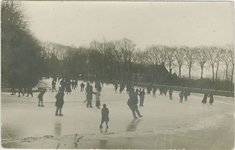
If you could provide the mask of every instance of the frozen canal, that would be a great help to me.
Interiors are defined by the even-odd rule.
[[[144,107],[139,107],[140,112],[144,118],[134,120],[131,111],[127,105],[128,94],[124,90],[122,94],[114,92],[113,85],[104,85],[101,94],[101,106],[105,103],[110,112],[109,115],[110,120],[108,132],[101,133],[99,127],[101,119],[101,110],[95,107],[95,96],[93,96],[93,108],[87,108],[84,102],[86,98],[85,92],[80,92],[80,86],[70,94],[65,94],[65,102],[62,112],[64,116],[55,116],[55,98],[56,92],[52,93],[49,88],[44,95],[44,107],[38,107],[38,92],[34,92],[34,97],[17,97],[17,95],[9,95],[12,93],[2,92],[1,97],[1,128],[2,146],[5,148],[41,148],[45,149],[50,148],[68,149],[75,148],[124,149],[205,149],[233,149],[234,145],[234,99],[225,97],[214,96],[215,101],[213,105],[202,105],[201,101],[204,95],[192,93],[188,98],[188,102],[179,103],[179,92],[173,91],[173,100],[169,100],[169,96],[159,96],[159,91],[157,91],[156,98],[152,98],[152,95],[145,95]],[[45,81],[51,88],[51,79],[46,79]]]

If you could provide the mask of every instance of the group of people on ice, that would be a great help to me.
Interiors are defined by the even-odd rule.
[[[211,98],[209,99],[209,103],[212,105],[214,101],[213,93],[211,91],[208,95],[208,93],[205,93],[202,101],[201,102],[202,104],[206,104],[207,102],[207,97]]]
[[[55,97],[56,98],[55,107],[56,105],[56,110],[55,115],[58,116],[63,116],[62,111],[62,110],[64,103],[64,93],[71,93],[73,88],[75,90],[78,85],[78,80],[62,79],[53,78],[52,83],[52,92],[56,91],[57,93]],[[129,97],[127,101],[127,104],[132,112],[134,119],[137,119],[143,117],[140,113],[138,108],[138,104],[143,107],[145,97],[146,93],[145,94],[145,89],[134,89],[130,84],[126,84],[126,92],[128,93]],[[82,82],[79,87],[81,87],[80,92],[83,92],[85,88],[86,96],[86,100],[83,102],[87,102],[86,106],[88,107],[86,108],[92,108],[92,99],[93,93],[95,96],[96,102],[96,106],[99,110],[100,108],[100,99],[102,88],[101,84],[98,82],[95,83],[95,87],[96,91],[94,93],[93,89],[92,82],[87,82],[86,85]],[[102,116],[100,127],[101,130],[103,127],[102,125],[105,121],[106,125],[106,132],[108,128],[109,115],[109,111],[106,105],[107,104],[103,104],[103,108],[101,112]],[[161,95],[164,93],[165,96],[168,91],[170,100],[173,100],[172,95],[173,91],[170,87],[168,90],[166,86],[160,86],[159,89],[160,93],[158,94]],[[180,101],[178,102],[182,103],[183,102],[183,98],[184,98],[186,102],[189,95],[190,95],[190,91],[186,89],[184,89],[179,93]],[[47,90],[46,89],[42,89],[38,96],[39,101],[38,102],[38,106],[44,107],[43,102],[43,96]],[[212,93],[209,93],[211,94],[205,93],[202,102],[205,105],[207,101],[207,97],[210,97],[209,104],[213,104],[214,99]],[[147,89],[147,94],[153,93],[153,98],[155,98],[157,89],[156,87],[152,87],[152,83],[146,87]],[[120,87],[116,82],[116,84],[114,84],[114,89],[116,93],[119,87],[119,91],[120,93],[125,89],[125,85],[120,83]],[[33,98],[32,87],[29,87],[27,91],[28,95],[31,94]],[[57,92],[56,88],[56,83],[59,81],[60,85],[58,92]],[[24,95],[21,88],[19,90],[19,96],[21,92]],[[138,95],[139,96],[139,100],[141,101],[138,101]]]
[[[169,99],[172,100],[174,99],[172,97],[173,91],[170,87],[168,90],[167,86],[160,86],[159,89],[159,93],[160,91],[159,95],[162,95],[164,92],[164,95],[168,94],[166,93],[169,92]],[[150,86],[149,84],[146,88],[147,90],[147,94],[151,94],[151,92],[152,90],[153,98],[156,98],[156,94],[157,88],[154,86],[153,88],[151,83]],[[119,86],[119,91],[121,94],[123,90],[124,92],[125,87],[125,84],[120,84],[120,87],[116,82],[114,85],[115,94],[117,91]],[[129,84],[127,84],[126,87],[126,91],[128,94],[131,88],[131,85]],[[145,90],[144,88],[142,92],[140,87],[139,93],[140,91],[140,95],[144,93],[144,95],[146,94],[144,90]],[[142,99],[141,97],[140,99]]]

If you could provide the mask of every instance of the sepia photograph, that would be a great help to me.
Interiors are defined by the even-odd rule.
[[[179,149],[230,150],[234,149],[234,1],[180,1],[176,2],[170,1],[40,1],[2,0],[1,5],[1,149]]]

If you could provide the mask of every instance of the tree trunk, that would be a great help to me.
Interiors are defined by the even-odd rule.
[[[191,65],[189,68],[189,82],[191,79]]]
[[[212,70],[213,80],[213,84],[214,82],[214,64],[210,65],[212,66]]]
[[[203,74],[203,70],[204,66],[201,66],[201,82],[202,80]]]
[[[226,81],[228,81],[228,64],[226,64]]]
[[[201,66],[201,90],[202,88],[202,83],[203,71],[204,66]]]
[[[217,63],[216,70],[216,80],[215,80],[217,84],[218,75],[219,63]]]
[[[234,63],[232,66],[232,74],[231,79],[231,83],[233,83],[233,79],[234,69]]]
[[[181,80],[181,65],[179,65],[179,77]]]

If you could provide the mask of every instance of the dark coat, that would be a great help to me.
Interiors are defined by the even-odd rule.
[[[64,93],[63,92],[59,92],[58,94],[57,92],[56,99],[56,105],[54,106],[61,108],[62,108],[62,107],[64,103]]]
[[[92,94],[96,94],[93,92],[93,87],[90,85],[86,87],[87,99],[88,100],[92,100]]]
[[[102,121],[109,121],[109,112],[108,108],[103,108],[101,112],[102,116]]]
[[[136,109],[137,109],[138,99],[137,95],[138,97],[138,93],[136,92],[131,91],[129,94],[130,98],[129,98],[127,103],[129,107],[131,110]]]
[[[208,94],[204,94],[204,96],[202,102],[202,103],[206,103],[207,101]]]

